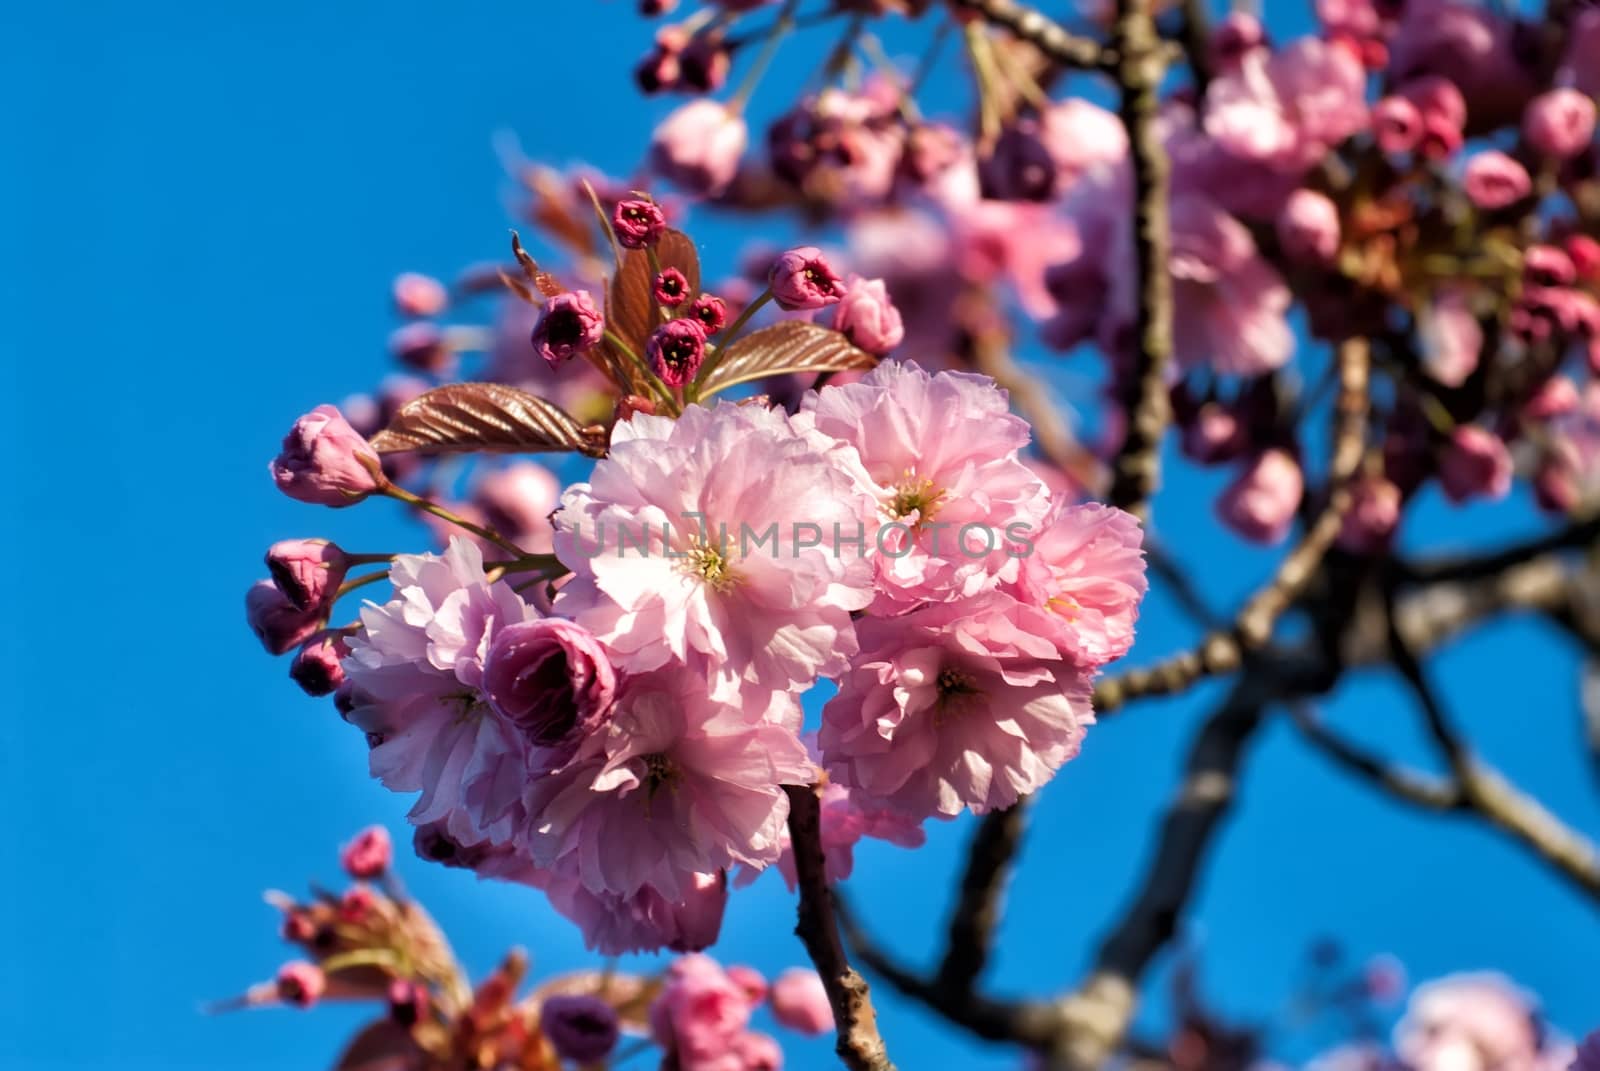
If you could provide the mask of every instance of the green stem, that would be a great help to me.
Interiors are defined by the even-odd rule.
[[[335,594],[335,601],[360,588],[388,578],[389,573],[385,570],[346,580],[337,590]]]
[[[641,375],[646,386],[656,397],[671,406],[673,402],[671,394],[640,356],[623,340],[607,327],[604,333],[605,339],[620,353],[630,361]]]
[[[800,0],[787,0],[775,23],[764,42],[761,50],[744,79],[726,105],[728,113],[732,115],[740,114],[773,58],[781,41],[795,27],[795,13]]]
[[[438,504],[414,494],[395,484],[390,484],[383,489],[383,493],[442,519],[504,549],[513,555],[521,556],[522,550],[497,532],[469,521]]]
[[[697,389],[708,377],[711,372],[720,362],[723,355],[752,317],[774,297],[769,286],[745,308],[732,324],[719,333],[715,352],[707,359],[694,381],[694,385]]]

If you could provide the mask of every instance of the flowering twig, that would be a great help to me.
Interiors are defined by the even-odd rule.
[[[989,22],[1004,28],[1017,37],[1030,43],[1053,62],[1062,66],[1077,69],[1100,69],[1105,61],[1105,51],[1098,42],[1073,35],[1039,11],[1010,0],[949,0],[952,8],[978,15]]]
[[[799,894],[798,917],[795,932],[805,946],[825,985],[836,1025],[838,1056],[851,1071],[895,1071],[879,1031],[867,981],[849,965],[839,933],[832,895],[827,882],[821,836],[820,798],[814,786],[786,786],[790,809],[788,821]]]

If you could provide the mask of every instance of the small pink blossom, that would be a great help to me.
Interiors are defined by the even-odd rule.
[[[846,292],[845,283],[834,271],[820,249],[808,246],[787,250],[774,261],[767,277],[775,300],[783,308],[789,310],[805,310],[821,308],[839,302]]]
[[[1081,98],[1072,97],[1052,104],[1041,114],[1038,136],[1054,166],[1055,192],[1061,194],[1070,190],[1087,174],[1104,172],[1121,165],[1128,155],[1128,142],[1125,127],[1114,113]]]
[[[1391,95],[1380,100],[1374,107],[1372,115],[1373,132],[1379,148],[1388,155],[1397,155],[1413,151],[1421,144],[1424,134],[1424,117],[1415,103],[1403,95]]]
[[[1556,88],[1536,97],[1528,106],[1523,118],[1523,132],[1528,144],[1541,154],[1554,159],[1565,160],[1579,155],[1591,147],[1596,127],[1596,105],[1589,96],[1570,88]]]
[[[1487,150],[1474,155],[1467,163],[1463,173],[1463,186],[1468,196],[1480,209],[1495,210],[1507,207],[1527,197],[1532,192],[1532,181],[1524,167],[1505,153],[1495,150]]]
[[[551,368],[556,367],[581,352],[597,345],[603,337],[605,328],[604,317],[592,295],[586,289],[561,293],[549,298],[532,333],[532,344],[535,351]]]
[[[1419,986],[1413,993],[1405,1016],[1395,1029],[1395,1050],[1404,1065],[1416,1071],[1536,1071],[1541,1043],[1531,999],[1501,976],[1493,974],[1468,974],[1451,976]]]
[[[1266,30],[1258,17],[1250,12],[1234,9],[1214,26],[1207,44],[1207,51],[1214,69],[1219,72],[1229,72],[1236,71],[1246,55],[1253,51],[1267,46]]]
[[[1482,328],[1463,289],[1449,288],[1440,292],[1418,310],[1416,336],[1423,366],[1429,377],[1447,387],[1458,387],[1477,369],[1483,344]]]
[[[619,200],[613,213],[612,226],[620,245],[629,249],[642,249],[655,245],[666,231],[666,217],[660,206],[651,201],[636,199]]]
[[[329,695],[336,691],[345,680],[341,659],[348,653],[342,632],[326,630],[313,636],[303,644],[291,663],[290,676],[307,694],[316,697]]]
[[[900,344],[905,334],[901,315],[891,300],[883,279],[868,279],[852,274],[847,278],[845,295],[835,307],[833,325],[855,345],[870,353],[883,356]]]
[[[261,580],[248,590],[246,598],[246,615],[248,624],[269,654],[282,655],[304,643],[321,628],[326,616],[325,609],[315,606],[308,609],[297,608],[272,580]]]
[[[1327,195],[1310,189],[1298,189],[1291,195],[1277,219],[1277,233],[1285,254],[1301,263],[1324,266],[1332,263],[1339,249],[1341,232],[1338,208]]]
[[[268,549],[265,561],[273,581],[294,606],[301,609],[323,609],[342,582],[348,568],[347,557],[338,546],[326,540],[314,539],[279,541]]]
[[[378,454],[350,425],[333,405],[321,405],[297,420],[282,442],[282,450],[268,467],[280,491],[300,501],[338,508],[352,505],[381,488],[383,484]]]
[[[676,308],[687,299],[689,291],[689,283],[682,271],[672,266],[662,270],[653,281],[653,295],[657,303],[667,308]]]
[[[1093,722],[1088,673],[1063,660],[1050,636],[1055,629],[1046,612],[995,591],[974,598],[930,605],[895,618],[866,618],[857,625],[862,651],[840,683],[840,693],[825,706],[819,744],[830,777],[913,816],[955,815],[965,808],[980,813],[1007,807],[1048,781],[1058,768],[1077,754],[1087,726]]]
[[[275,979],[277,995],[284,1003],[303,1009],[313,1006],[327,990],[327,980],[322,970],[314,964],[303,961],[293,961],[280,968]]]
[[[722,330],[727,322],[728,314],[727,306],[723,299],[711,294],[701,294],[690,306],[687,316],[699,322],[707,336],[713,335]]]
[[[392,289],[393,298],[396,309],[404,316],[423,318],[437,316],[448,306],[449,296],[446,287],[434,277],[408,271],[396,277]]]
[[[769,988],[768,982],[759,971],[746,965],[731,965],[725,968],[728,977],[734,981],[746,995],[751,1005],[755,1006],[765,1001]]]
[[[654,131],[649,156],[655,171],[688,193],[703,196],[715,196],[724,191],[734,178],[748,141],[748,129],[744,119],[719,102],[703,99],[690,102],[669,115]]]
[[[652,1036],[681,1071],[743,1071],[741,1062],[730,1066],[726,1060],[732,1045],[745,1031],[752,1009],[745,994],[716,961],[701,953],[681,957],[668,969],[662,991],[648,1009]]]
[[[1217,514],[1228,527],[1245,539],[1264,544],[1279,543],[1288,533],[1303,495],[1304,481],[1300,466],[1293,456],[1280,448],[1270,448],[1259,453],[1223,492],[1217,502]]]
[[[1451,501],[1460,503],[1475,497],[1502,498],[1510,491],[1514,463],[1501,437],[1477,425],[1465,424],[1457,428],[1441,452],[1439,463],[1439,476],[1442,489]]]
[[[500,630],[489,650],[483,676],[484,694],[497,713],[518,728],[534,747],[547,750],[550,758],[538,760],[537,766],[559,767],[571,758],[583,742],[601,730],[615,697],[617,682],[608,654],[591,632],[570,621],[546,618],[511,624]]]
[[[1181,449],[1186,456],[1203,465],[1213,465],[1233,460],[1249,447],[1249,435],[1238,415],[1233,410],[1219,402],[1203,403],[1182,430]]]
[[[1435,75],[1429,75],[1409,81],[1402,86],[1400,92],[1416,106],[1425,123],[1434,122],[1450,127],[1457,131],[1464,130],[1468,117],[1467,105],[1461,90],[1451,80]]]
[[[1343,520],[1337,544],[1352,554],[1373,555],[1386,552],[1399,522],[1403,503],[1403,496],[1398,486],[1383,476],[1372,475],[1359,479],[1351,490],[1352,500]]]
[[[372,880],[381,877],[391,865],[393,856],[392,840],[386,828],[375,825],[366,828],[341,849],[340,859],[341,865],[351,876],[359,880]]]
[[[548,553],[552,550],[553,530],[549,517],[559,503],[561,482],[549,468],[531,461],[517,461],[487,473],[474,484],[471,503],[481,514],[486,525],[529,553]],[[503,553],[500,549],[484,547],[498,556]]]
[[[1525,417],[1535,420],[1548,420],[1573,412],[1578,408],[1580,399],[1578,390],[1572,379],[1558,373],[1545,381],[1523,406],[1522,412]]]
[[[1031,536],[1031,551],[1022,560],[1022,572],[1015,592],[1024,601],[1049,611],[1055,627],[1051,633],[1067,658],[1082,667],[1098,667],[1125,654],[1132,644],[1139,607],[1148,585],[1142,548],[1143,532],[1137,518],[1122,510],[1096,503],[1080,504],[1059,501],[1038,533]]]
[[[670,320],[656,329],[647,342],[646,355],[653,370],[668,387],[678,387],[692,381],[698,373],[705,357],[706,333],[702,324],[696,319],[684,317]]]
[[[1273,54],[1259,48],[1243,55],[1237,68],[1214,79],[1207,91],[1204,130],[1224,148],[1238,157],[1260,162],[1280,171],[1299,173],[1321,158],[1329,149],[1366,127],[1365,74],[1358,59],[1347,48],[1308,36]]]
[[[1294,337],[1286,318],[1292,300],[1287,286],[1272,266],[1259,253],[1248,229],[1213,203],[1197,195],[1176,196],[1171,204],[1172,246],[1170,265],[1173,277],[1175,357],[1185,367],[1210,367],[1223,374],[1258,375],[1284,366],[1294,351]],[[1113,298],[1119,309],[1128,309],[1131,322],[1133,276],[1128,274],[1117,281],[1124,294]]]
[[[784,971],[775,979],[770,990],[769,999],[774,1016],[782,1025],[804,1034],[819,1035],[832,1031],[834,1027],[834,1019],[827,992],[817,971],[813,968],[795,967]]]

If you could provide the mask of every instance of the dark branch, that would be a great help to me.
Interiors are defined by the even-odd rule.
[[[957,904],[951,917],[944,956],[936,974],[935,986],[955,992],[970,994],[977,979],[987,963],[995,929],[999,923],[1004,886],[1019,847],[1031,798],[1024,797],[1011,808],[985,815],[973,835]]]

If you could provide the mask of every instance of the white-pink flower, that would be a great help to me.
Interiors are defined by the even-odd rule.
[[[1395,1030],[1395,1049],[1405,1066],[1416,1071],[1532,1071],[1539,1067],[1540,1039],[1534,1008],[1529,997],[1503,976],[1489,973],[1455,975],[1422,985],[1413,994],[1404,1018]]]
[[[1022,573],[1015,592],[1024,601],[1047,610],[1056,626],[1054,635],[1066,656],[1082,667],[1098,667],[1125,654],[1132,644],[1139,606],[1148,586],[1142,546],[1143,532],[1137,519],[1123,510],[1095,503],[1076,504],[1059,502],[1039,533],[1032,536],[1032,549],[1022,560]]]
[[[803,745],[791,730],[770,722],[750,720],[737,706],[713,701],[700,675],[680,667],[629,677],[618,696],[607,732],[564,769],[526,785],[525,806],[531,822],[523,833],[529,854],[539,866],[574,874],[592,892],[630,896],[649,885],[672,903],[685,897],[687,875],[716,872],[740,863],[758,868],[776,860],[789,807],[782,785],[810,784],[815,772]]]
[[[1358,58],[1346,47],[1313,37],[1300,38],[1276,54],[1259,48],[1244,54],[1237,67],[1214,80],[1206,93],[1205,132],[1231,153],[1281,171],[1299,172],[1317,161],[1330,148],[1363,128],[1366,122],[1365,73]]]
[[[1284,366],[1293,353],[1294,337],[1286,318],[1291,302],[1290,291],[1277,271],[1261,256],[1248,229],[1209,199],[1196,195],[1174,196],[1170,209],[1172,232],[1171,270],[1173,278],[1175,358],[1186,367],[1208,366],[1223,374],[1258,375]],[[1132,285],[1132,272],[1126,285]]]
[[[483,666],[495,635],[505,627],[538,615],[507,582],[488,583],[478,547],[457,537],[442,555],[404,555],[396,558],[389,573],[394,597],[383,606],[368,604],[361,612],[361,629],[348,638],[349,653],[342,662],[354,704],[348,719],[369,734],[371,773],[394,791],[422,793],[408,816],[415,824],[441,822],[457,840],[504,842],[521,822],[520,801],[529,746],[512,724],[495,714],[482,694]]]
[[[808,688],[820,675],[841,672],[855,648],[849,614],[869,602],[872,569],[861,549],[859,490],[834,457],[838,446],[797,428],[781,410],[723,402],[713,409],[690,405],[676,421],[639,414],[615,426],[609,456],[596,464],[590,482],[569,487],[557,516],[556,554],[575,574],[556,597],[556,609],[589,628],[615,652],[619,667],[635,673],[678,661],[706,675],[719,699],[740,695],[751,708],[764,709],[781,696]]]
[[[865,524],[876,564],[879,595],[874,610],[971,595],[1017,575],[1017,541],[1036,528],[1048,507],[1048,490],[1017,455],[1030,436],[1027,423],[1009,412],[1007,397],[987,376],[947,372],[930,375],[913,362],[884,362],[857,383],[828,387],[806,398],[796,422],[807,422],[818,432],[850,446],[859,462],[855,475],[868,497]]]
[[[1047,782],[1059,767],[1077,754],[1087,726],[1094,721],[1090,700],[1090,673],[1064,660],[1050,636],[1055,627],[1045,611],[991,591],[976,598],[932,605],[894,618],[867,618],[858,624],[862,652],[824,711],[819,741],[826,769],[838,781],[914,816],[955,815],[965,808],[980,813],[1009,806]]]

